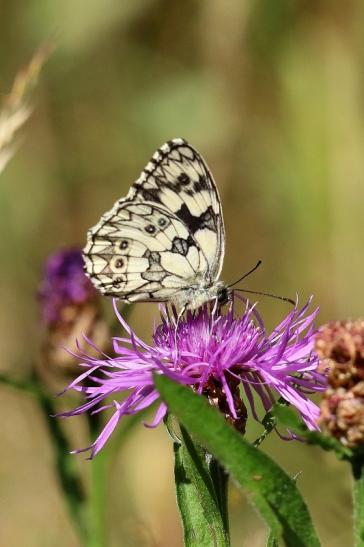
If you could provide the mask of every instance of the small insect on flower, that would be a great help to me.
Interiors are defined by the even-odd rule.
[[[83,371],[66,389],[84,393],[86,402],[73,410],[63,413],[64,417],[75,416],[90,411],[111,410],[115,411],[98,437],[87,450],[91,450],[91,459],[101,450],[119,422],[125,416],[135,414],[157,402],[156,415],[149,427],[156,427],[168,412],[154,385],[153,373],[163,374],[180,383],[189,386],[219,408],[236,428],[244,432],[248,406],[254,418],[259,420],[254,401],[254,393],[259,397],[265,412],[269,411],[278,396],[282,396],[297,409],[310,429],[316,429],[319,409],[306,395],[324,389],[326,384],[324,376],[317,371],[318,359],[313,349],[314,339],[312,324],[318,310],[308,313],[309,302],[301,309],[295,307],[271,333],[267,334],[262,320],[252,305],[244,303],[243,312],[237,313],[236,309],[244,300],[238,295],[234,296],[226,311],[218,311],[208,304],[196,311],[188,311],[178,321],[176,309],[165,306],[161,307],[161,323],[155,328],[152,345],[147,344],[136,335],[120,314],[114,299],[115,313],[127,335],[113,338],[114,357],[104,356],[100,359],[82,353],[79,357]]]

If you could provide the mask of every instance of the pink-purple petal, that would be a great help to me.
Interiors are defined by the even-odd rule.
[[[229,413],[233,422],[239,415],[235,407],[236,385],[240,382],[242,399],[246,402],[254,418],[259,420],[253,393],[257,394],[266,412],[270,410],[276,399],[281,396],[296,408],[310,429],[317,429],[318,408],[306,395],[325,389],[326,378],[317,371],[318,359],[313,349],[314,321],[318,310],[308,313],[309,301],[300,311],[296,305],[271,333],[267,334],[263,321],[255,307],[239,295],[234,295],[232,301],[225,312],[212,311],[212,306],[207,305],[195,312],[188,311],[177,323],[177,312],[174,307],[161,306],[161,322],[154,330],[152,345],[148,345],[137,336],[123,318],[114,300],[114,310],[123,330],[122,336],[113,338],[114,358],[104,355],[105,359],[96,359],[80,351],[81,367],[87,367],[66,389],[85,393],[86,401],[75,409],[61,414],[68,417],[86,412],[97,413],[107,411],[113,405],[116,411],[109,419],[98,437],[89,448],[92,458],[101,450],[121,419],[128,415],[135,414],[159,402],[153,421],[146,427],[156,427],[163,419],[168,409],[161,400],[153,382],[153,373],[164,374],[179,383],[193,387],[197,393],[203,394],[206,386],[211,382],[217,382],[225,396]],[[111,394],[116,399],[120,396],[121,402],[108,403],[107,399]],[[239,314],[236,309],[243,303],[243,311]],[[95,345],[87,339],[90,346],[94,351]]]

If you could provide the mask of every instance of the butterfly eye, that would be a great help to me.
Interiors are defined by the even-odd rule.
[[[222,306],[222,305],[226,304],[229,300],[229,292],[228,288],[224,287],[223,287],[218,291],[217,296],[218,304]]]
[[[126,240],[122,240],[119,246],[120,250],[124,250],[127,249],[128,245],[128,241]]]
[[[145,227],[145,231],[150,234],[151,234],[155,233],[156,229],[154,225],[150,224],[149,224]]]

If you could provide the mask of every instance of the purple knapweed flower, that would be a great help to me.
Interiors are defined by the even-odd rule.
[[[254,401],[254,393],[259,396],[265,411],[270,410],[277,396],[281,396],[297,409],[310,429],[317,429],[318,408],[306,395],[324,389],[326,384],[325,377],[317,372],[318,358],[313,349],[314,341],[314,330],[312,324],[318,310],[308,313],[309,301],[300,311],[296,306],[268,336],[261,318],[248,302],[242,314],[235,313],[236,304],[242,299],[236,294],[226,311],[216,312],[208,304],[195,312],[188,312],[176,323],[176,312],[165,306],[161,307],[162,323],[155,329],[152,344],[148,345],[137,336],[121,316],[114,301],[115,312],[126,333],[125,337],[116,337],[112,340],[116,357],[93,358],[83,353],[79,356],[84,372],[66,388],[83,393],[86,398],[86,403],[60,416],[75,416],[89,411],[98,412],[108,409],[115,410],[98,437],[90,447],[75,452],[91,450],[91,459],[101,450],[123,416],[135,414],[156,402],[158,406],[151,427],[157,426],[166,414],[167,408],[154,385],[152,373],[163,374],[180,383],[191,386],[196,392],[207,396],[212,404],[211,385],[215,386],[214,393],[225,398],[224,405],[218,405],[233,423],[244,418],[244,401],[248,402],[253,416],[259,421]]]
[[[76,248],[69,248],[67,249],[59,250],[50,255],[47,260],[44,269],[44,275],[38,292],[41,308],[42,319],[47,326],[52,326],[60,320],[62,311],[66,306],[73,305],[81,305],[88,301],[96,298],[97,294],[89,279],[86,276],[83,269],[83,262],[81,250]]]

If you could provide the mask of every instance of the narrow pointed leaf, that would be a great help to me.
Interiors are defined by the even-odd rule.
[[[205,457],[205,452],[198,444],[194,443],[186,431],[182,428],[182,443],[174,442],[175,464],[175,475],[177,500],[181,515],[184,533],[184,543],[186,547],[230,547],[229,536],[220,509]]]
[[[324,434],[319,431],[310,431],[299,416],[292,408],[287,406],[284,407],[276,405],[273,406],[272,412],[276,420],[276,425],[281,425],[295,433],[300,437],[306,440],[309,444],[316,445],[327,451],[334,451],[339,459],[351,460],[353,457],[353,451],[349,448],[343,445],[335,438]]]
[[[219,412],[210,406],[204,398],[194,393],[190,389],[175,383],[166,377],[155,376],[155,384],[161,396],[167,404],[170,412],[174,414],[192,435],[196,437],[205,448],[214,455],[248,495],[259,511],[271,530],[274,537],[278,538],[282,536],[289,547],[318,547],[320,544],[314,528],[306,505],[294,482],[277,464],[261,451],[251,445],[235,430],[227,423]]]

